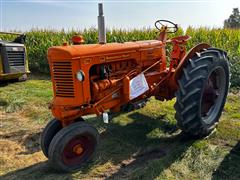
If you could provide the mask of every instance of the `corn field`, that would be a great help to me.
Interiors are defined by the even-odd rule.
[[[38,29],[32,30],[26,33],[27,35],[26,44],[28,55],[30,70],[33,72],[48,74],[49,70],[46,54],[47,56],[47,49],[52,46],[60,45],[64,42],[72,43],[70,41],[72,36],[76,34],[80,34],[84,36],[85,43],[89,44],[93,43],[97,43],[98,39],[97,33],[97,29],[92,28],[81,31],[77,31],[73,30],[69,31],[39,30]],[[188,27],[185,33],[181,28],[176,34],[170,34],[170,37],[186,34],[190,35],[193,38],[188,42],[187,47],[189,49],[199,43],[204,42],[208,43],[213,46],[227,51],[230,59],[231,69],[231,75],[232,73],[231,82],[232,86],[240,86],[240,29],[236,30],[232,29],[211,29],[202,27],[198,28],[194,28]],[[107,42],[121,42],[137,40],[142,40],[155,39],[157,32],[156,30],[148,29],[123,30],[119,29],[107,30]],[[14,38],[10,35],[0,35],[0,39],[9,40]]]

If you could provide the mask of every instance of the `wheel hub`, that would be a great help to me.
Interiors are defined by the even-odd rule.
[[[77,155],[81,155],[84,151],[84,149],[82,145],[80,144],[78,144],[73,147],[73,152]]]
[[[81,136],[77,136],[70,140],[68,144],[65,147],[63,151],[62,158],[66,165],[68,165],[73,166],[77,164],[81,164],[81,162],[83,162],[91,155],[94,150],[94,144],[90,137],[91,136],[85,135],[87,136],[83,136],[79,135]]]
[[[215,73],[212,73],[208,80],[208,81],[204,89],[202,103],[202,108],[201,113],[203,117],[208,115],[208,113],[210,110],[214,105],[219,95],[218,90],[219,90],[217,84],[217,75],[216,77]]]
[[[202,98],[201,103],[201,116],[203,119],[207,124],[211,123],[214,118],[213,117],[217,115],[221,106],[226,86],[226,80],[225,73],[223,69],[219,67],[215,68],[210,74],[203,90]]]

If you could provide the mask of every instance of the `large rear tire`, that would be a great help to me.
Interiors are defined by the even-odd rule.
[[[52,167],[58,170],[68,172],[73,172],[80,168],[80,167],[91,159],[95,153],[99,140],[99,134],[97,130],[91,125],[85,122],[80,121],[72,124],[60,130],[54,137],[50,144],[48,153],[49,155],[49,161]]]
[[[174,106],[176,111],[175,117],[178,125],[182,131],[192,136],[197,137],[203,137],[209,135],[215,128],[218,122],[225,104],[229,86],[229,70],[227,54],[223,51],[215,48],[210,48],[208,49],[196,54],[195,56],[188,60],[187,64],[183,69],[183,73],[178,81],[179,89],[176,94],[177,99]]]

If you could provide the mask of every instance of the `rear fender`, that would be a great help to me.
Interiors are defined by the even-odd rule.
[[[195,54],[196,52],[200,52],[203,51],[203,50],[211,47],[210,45],[205,43],[200,43],[202,44],[199,44],[194,47],[189,51],[188,52],[182,59],[179,64],[174,73],[173,76],[174,79],[176,84],[177,84],[177,81],[180,77],[182,73],[182,70],[186,63],[187,63],[188,59],[192,58]]]

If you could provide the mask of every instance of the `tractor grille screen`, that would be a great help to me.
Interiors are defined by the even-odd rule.
[[[24,56],[24,51],[7,51],[7,56],[9,61],[9,65],[12,66],[24,66],[24,58],[25,54]]]
[[[53,73],[53,77],[55,84],[56,96],[61,97],[65,97],[70,98],[74,97],[74,84],[73,79],[72,66],[71,62],[53,62],[52,67]]]

